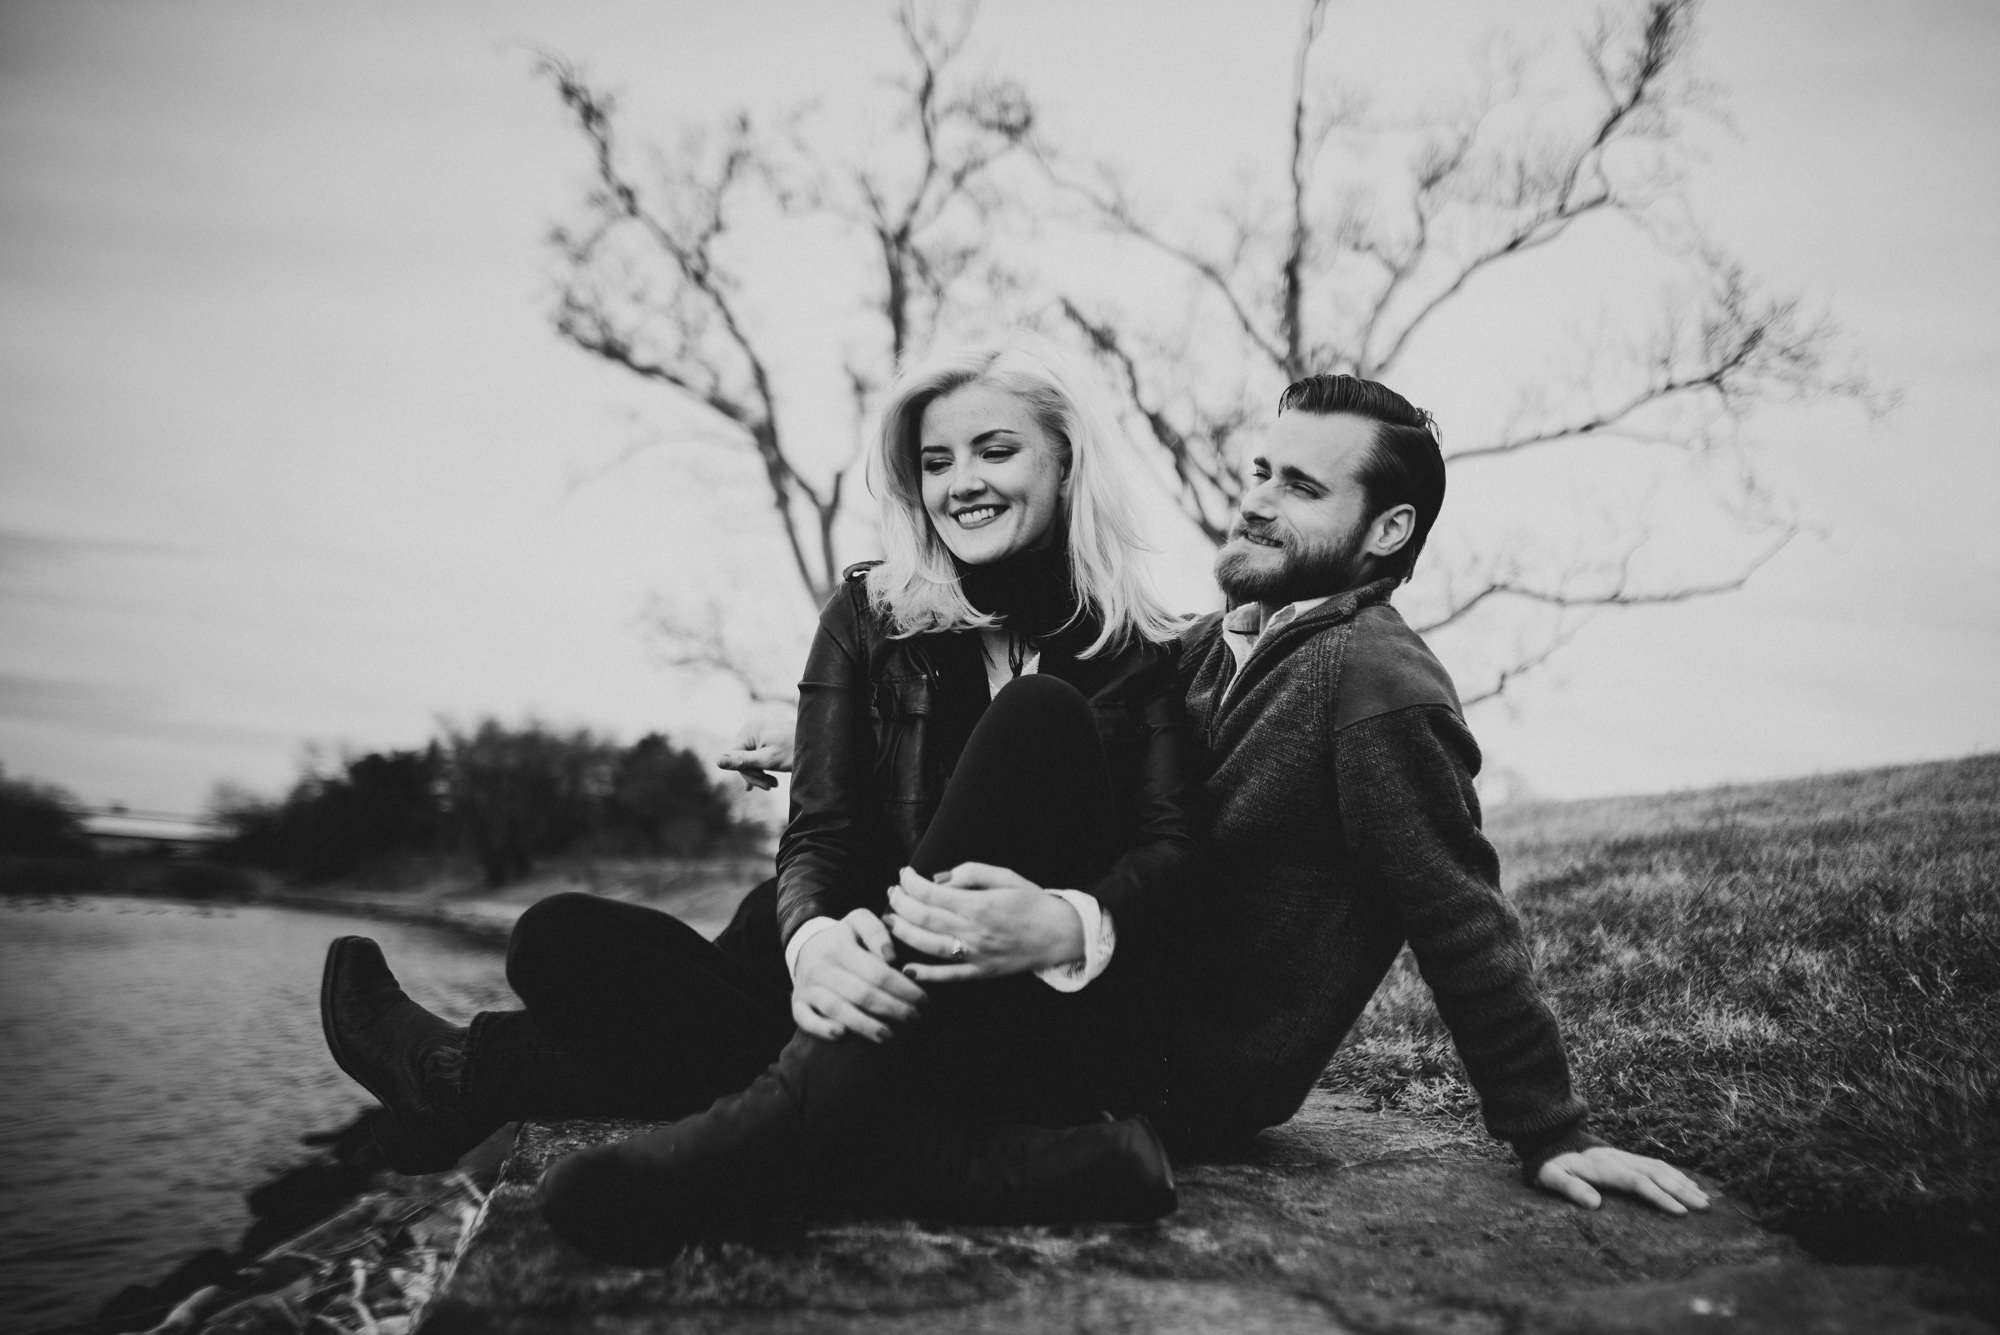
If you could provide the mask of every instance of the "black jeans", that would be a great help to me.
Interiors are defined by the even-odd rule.
[[[607,1115],[668,1119],[684,1116],[747,1084],[775,1056],[792,1034],[788,981],[775,939],[775,882],[765,882],[746,897],[731,925],[713,944],[671,914],[586,893],[549,896],[522,913],[509,940],[506,977],[526,1009],[476,1016],[466,1042],[464,1090],[474,1109],[503,1121],[535,1116]]]
[[[482,1015],[468,1040],[468,1084],[503,1064],[495,1047],[552,1044],[606,1082],[600,1108],[580,1108],[560,1091],[517,1089],[492,1094],[501,1117],[590,1112],[676,1119],[746,1085],[773,1060],[791,1036],[790,986],[776,929],[774,880],[754,888],[714,944],[666,913],[585,894],[552,895],[524,912],[509,943],[508,978],[527,1011]],[[932,987],[925,1016],[891,1041],[906,1046],[901,1065],[937,1105],[983,1119],[1067,1123],[1145,1106],[1158,1071],[1129,961],[1115,957],[1111,970],[1078,993],[1061,993],[1029,975]],[[1009,867],[1046,888],[1083,888],[1116,855],[1109,773],[1089,703],[1069,684],[1037,674],[1008,684],[975,726],[911,865],[930,876],[967,860]]]

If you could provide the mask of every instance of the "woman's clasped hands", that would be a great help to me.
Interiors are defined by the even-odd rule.
[[[1065,901],[1009,869],[968,861],[928,879],[907,866],[889,892],[889,909],[882,922],[901,945],[941,962],[904,964],[901,972],[920,983],[944,983],[1005,976],[1073,963],[1084,958],[1083,924],[1076,910]]]
[[[889,891],[889,913],[883,916],[858,908],[807,941],[800,951],[791,1002],[794,1022],[804,1031],[831,1042],[852,1033],[876,1042],[887,1041],[895,1027],[916,1020],[926,999],[921,984],[948,983],[1006,976],[1074,963],[1084,957],[1083,924],[1076,910],[1062,899],[1007,868],[967,862],[929,879],[906,867]],[[897,945],[940,962],[896,965]]]

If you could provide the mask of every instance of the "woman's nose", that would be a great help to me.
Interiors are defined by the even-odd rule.
[[[950,493],[955,498],[965,498],[975,495],[984,490],[985,484],[977,465],[964,465],[956,468],[952,474]]]

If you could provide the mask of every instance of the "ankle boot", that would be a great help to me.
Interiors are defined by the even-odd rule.
[[[920,1215],[963,1223],[1004,1224],[1104,1221],[1142,1222],[1160,1218],[1177,1208],[1177,1196],[1171,1167],[1161,1138],[1143,1115],[1055,1129],[1025,1124],[969,1127],[917,1109],[894,1116],[896,1142],[886,1148],[891,1161],[884,1174],[905,1193],[901,1208]]]
[[[374,1135],[394,1171],[406,1174],[438,1172],[454,1166],[462,1155],[498,1128],[499,1122],[474,1121],[465,1117],[458,1089],[467,1032],[424,1009],[402,991],[375,941],[351,936],[337,939],[329,947],[323,973],[320,1004],[324,1037],[337,1064],[381,1103],[387,1114],[373,1123]]]
[[[870,1110],[880,1105],[896,1061],[889,1047],[852,1037],[832,1044],[798,1032],[774,1064],[741,1092],[716,1100],[707,1110],[645,1135],[572,1153],[547,1168],[537,1188],[543,1213],[556,1234],[596,1258],[639,1265],[670,1255],[687,1242],[820,1198],[829,1179],[852,1157],[843,1153]]]

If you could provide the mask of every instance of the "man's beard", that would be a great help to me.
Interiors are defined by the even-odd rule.
[[[1232,531],[1230,542],[1218,553],[1214,570],[1216,580],[1232,606],[1255,601],[1274,608],[1304,599],[1333,595],[1363,584],[1368,562],[1362,549],[1367,537],[1367,526],[1358,524],[1338,542],[1304,545],[1288,542],[1281,550],[1284,559],[1275,566],[1260,567],[1236,545],[1252,527],[1239,520]],[[1253,530],[1268,534],[1268,527]]]

